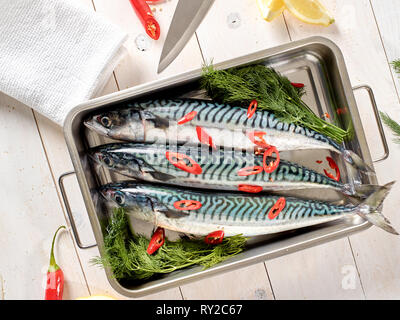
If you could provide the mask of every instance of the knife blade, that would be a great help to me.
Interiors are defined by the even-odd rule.
[[[161,54],[157,73],[161,72],[178,56],[200,24],[215,0],[180,0],[177,5]]]

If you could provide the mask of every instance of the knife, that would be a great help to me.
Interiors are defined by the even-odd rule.
[[[179,54],[185,46],[207,13],[209,9],[214,2],[214,0],[180,0],[177,5],[162,51],[160,59],[157,73],[162,72]]]

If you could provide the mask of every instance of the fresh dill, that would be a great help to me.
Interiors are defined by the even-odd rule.
[[[116,208],[113,212],[110,222],[106,230],[107,232],[104,238],[104,251],[102,257],[97,257],[91,260],[93,264],[105,267],[110,267],[115,278],[127,280],[148,279],[157,274],[163,274],[172,272],[176,270],[196,265],[200,265],[206,268],[210,267],[240,253],[244,250],[247,238],[241,235],[234,236],[225,238],[221,244],[217,245],[210,245],[200,240],[196,240],[182,239],[178,241],[170,241],[166,240],[163,246],[153,255],[149,255],[146,250],[150,241],[145,237],[131,232],[129,228],[126,212],[123,208]]]
[[[295,88],[291,83],[289,79],[281,75],[274,70],[263,65],[258,64],[242,67],[232,68],[225,70],[217,70],[211,65],[204,66],[201,81],[201,87],[206,90],[209,96],[216,101],[222,103],[235,104],[240,106],[247,107],[252,100],[257,100],[259,109],[269,110],[273,113],[282,121],[303,126],[316,131],[325,135],[340,143],[347,137],[349,132],[332,124],[325,121],[319,117],[303,102],[301,98],[304,93],[303,89]]]
[[[396,137],[393,141],[398,144],[400,144],[400,124],[398,123],[394,120],[386,113],[380,111],[380,115],[382,119],[386,126],[387,126],[391,129],[393,133]]]
[[[392,60],[391,64],[396,73],[400,74],[400,59],[397,59],[393,61]]]
[[[380,110],[380,115],[382,120],[385,124],[388,128],[389,127],[396,138],[392,140],[396,143],[400,145],[400,124],[391,118],[388,114],[381,111]],[[393,61],[392,60],[391,64],[394,70],[397,74],[400,74],[400,59],[398,59]]]

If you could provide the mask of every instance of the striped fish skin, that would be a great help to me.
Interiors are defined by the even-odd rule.
[[[336,220],[345,216],[355,214],[357,207],[352,205],[335,205],[325,202],[297,199],[299,198],[286,197],[286,205],[276,218],[271,220],[268,216],[269,211],[280,197],[270,195],[258,196],[239,193],[219,192],[218,193],[168,187],[149,184],[138,184],[129,182],[101,186],[100,192],[105,199],[125,208],[127,212],[137,218],[167,229],[179,232],[203,236],[217,230],[224,230],[225,236],[240,234],[247,236],[253,236],[280,232]],[[183,200],[192,200],[199,201],[202,205],[198,210],[177,210],[173,204]]]
[[[126,104],[126,108],[94,115],[85,121],[85,125],[99,133],[115,139],[136,142],[163,142],[168,141],[182,143],[199,143],[195,127],[200,126],[211,136],[216,146],[243,149],[252,149],[254,145],[247,136],[245,132],[262,131],[266,132],[265,140],[268,144],[276,146],[278,150],[327,149],[340,153],[343,151],[343,147],[324,135],[303,127],[279,121],[272,113],[264,110],[257,110],[249,120],[245,108],[216,103],[204,100],[186,99],[171,99],[167,100],[153,100],[142,102],[131,102]],[[192,111],[197,112],[196,116],[190,121],[182,125],[177,125],[177,121]]]
[[[325,176],[307,168],[287,161],[281,160],[277,169],[271,173],[261,172],[257,174],[242,176],[238,175],[239,169],[256,166],[263,167],[263,156],[243,151],[231,150],[222,150],[212,151],[208,149],[191,146],[166,146],[150,144],[116,143],[93,148],[89,153],[91,159],[108,169],[113,170],[125,176],[152,182],[160,182],[180,186],[234,191],[238,190],[239,184],[247,184],[261,186],[265,190],[288,190],[312,188],[332,188],[348,194],[350,189],[347,185],[335,181]],[[181,153],[188,156],[201,166],[202,174],[193,174],[180,169],[173,165],[166,157],[166,151]]]

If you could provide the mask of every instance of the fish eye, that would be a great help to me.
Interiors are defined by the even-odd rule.
[[[125,197],[123,193],[119,192],[117,192],[116,194],[115,192],[114,198],[116,202],[120,205],[123,205],[125,202]]]
[[[102,159],[104,164],[110,167],[111,166],[113,165],[113,162],[111,158],[107,156],[106,156]]]
[[[100,121],[102,125],[108,128],[111,126],[112,122],[108,116],[105,116],[101,117]]]

